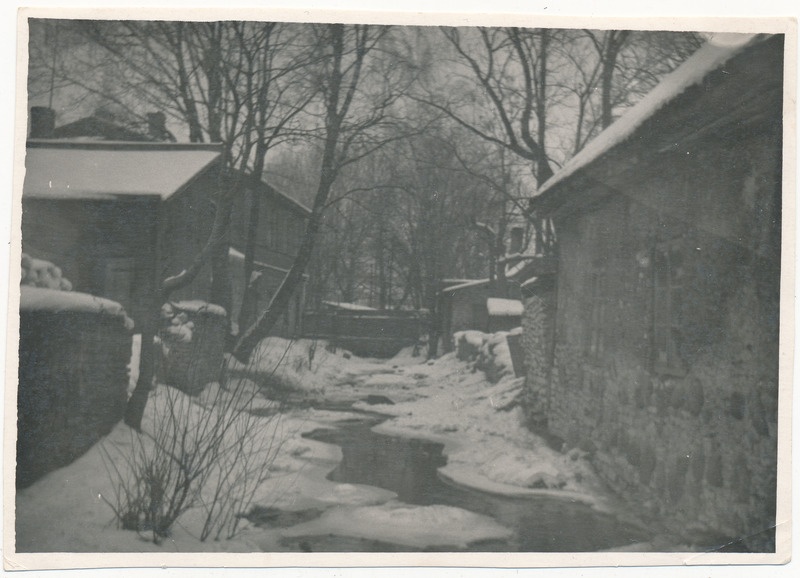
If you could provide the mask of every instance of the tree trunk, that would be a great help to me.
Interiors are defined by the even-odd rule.
[[[260,340],[266,337],[282,315],[287,311],[293,294],[302,281],[304,272],[312,254],[320,224],[320,214],[315,209],[309,220],[303,242],[290,270],[274,295],[267,308],[258,318],[240,337],[233,351],[233,355],[244,364],[248,362],[254,349]]]
[[[125,424],[137,431],[141,431],[141,424],[148,399],[151,390],[156,376],[156,361],[157,357],[155,348],[154,339],[157,334],[158,326],[160,319],[160,311],[154,311],[142,327],[139,375],[135,388],[127,402],[124,417]]]
[[[259,341],[266,337],[279,319],[288,309],[293,293],[302,281],[307,265],[311,258],[322,220],[322,215],[331,189],[337,175],[334,169],[336,144],[338,140],[339,124],[335,124],[329,131],[323,156],[320,181],[312,210],[300,248],[290,270],[273,296],[266,310],[260,314],[258,318],[239,338],[232,354],[243,363],[249,362],[252,353]]]
[[[628,31],[609,31],[604,54],[601,55],[603,61],[601,77],[601,118],[602,128],[608,128],[613,122],[612,94],[613,78],[619,53],[631,33]]]
[[[286,313],[295,290],[302,282],[304,273],[312,255],[329,195],[343,162],[338,156],[338,148],[343,122],[347,115],[360,77],[361,67],[366,51],[366,36],[362,36],[356,43],[353,63],[343,69],[342,61],[345,54],[345,26],[341,24],[330,24],[325,26],[331,37],[324,44],[331,47],[331,66],[324,83],[326,116],[325,121],[325,137],[318,188],[303,240],[292,266],[264,312],[260,314],[256,322],[241,335],[232,353],[240,361],[247,363],[259,341],[267,336],[282,314]],[[345,83],[345,75],[349,75],[350,80]]]

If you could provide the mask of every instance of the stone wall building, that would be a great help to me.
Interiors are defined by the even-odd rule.
[[[558,268],[553,291],[547,282],[526,292],[525,337],[528,373],[528,412],[533,424],[572,447],[579,445],[593,452],[596,469],[619,491],[683,527],[705,528],[743,541],[745,547],[761,551],[773,550],[776,498],[782,173],[783,36],[753,36],[723,45],[707,44],[541,187],[533,202],[535,211],[553,220],[558,238]]]

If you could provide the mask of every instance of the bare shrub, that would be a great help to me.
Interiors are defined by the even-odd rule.
[[[286,437],[281,421],[281,402],[260,396],[261,386],[242,375],[208,385],[200,396],[193,397],[171,387],[160,385],[151,393],[141,433],[130,429],[130,443],[125,445],[105,443],[103,447],[106,469],[113,485],[113,496],[105,499],[114,512],[119,527],[150,535],[154,543],[161,543],[178,519],[189,510],[196,510],[202,519],[197,531],[199,540],[233,538],[240,529],[241,519],[249,509],[259,487],[269,476],[269,469]]]

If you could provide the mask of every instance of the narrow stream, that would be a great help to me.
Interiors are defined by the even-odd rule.
[[[383,417],[366,414],[364,418],[342,421],[336,429],[319,429],[306,434],[307,438],[340,446],[343,454],[342,462],[327,477],[334,482],[372,485],[393,491],[401,502],[418,505],[438,504],[460,508],[491,517],[514,531],[515,536],[508,540],[491,540],[473,544],[467,550],[480,551],[561,552],[595,551],[649,540],[650,536],[643,529],[623,523],[611,515],[600,512],[583,503],[549,496],[515,497],[499,496],[446,483],[438,476],[437,469],[446,463],[442,445],[424,440],[385,435],[373,432],[371,428],[382,421]],[[396,545],[336,536],[305,537],[300,547],[315,551],[408,551],[413,549]]]

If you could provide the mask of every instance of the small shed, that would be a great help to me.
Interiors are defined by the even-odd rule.
[[[506,301],[518,300],[520,295],[518,283],[508,280],[502,283],[497,281],[493,283],[488,279],[479,279],[475,280],[462,280],[444,287],[438,294],[438,314],[445,351],[452,351],[454,347],[452,340],[453,334],[459,331],[472,330],[490,332],[509,329],[518,326],[521,312],[515,316],[507,314]],[[489,313],[488,304],[493,299],[493,314]]]
[[[485,330],[488,324],[488,316],[486,310],[486,300],[490,294],[489,279],[478,279],[476,280],[463,280],[442,289],[438,297],[438,314],[441,325],[441,335],[445,351],[452,351],[454,347],[452,340],[453,334],[459,331],[470,330]]]
[[[205,385],[220,378],[219,373],[223,363],[224,345],[228,332],[226,311],[222,307],[197,300],[169,302],[162,306],[162,326],[159,332],[159,339],[162,350],[159,381],[174,386],[191,395],[200,394]]]

